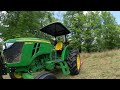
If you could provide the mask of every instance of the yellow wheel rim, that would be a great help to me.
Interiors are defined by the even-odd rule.
[[[79,71],[81,63],[80,62],[80,55],[77,55],[77,68]]]
[[[23,77],[22,76],[18,74],[14,73],[14,76],[19,79]]]

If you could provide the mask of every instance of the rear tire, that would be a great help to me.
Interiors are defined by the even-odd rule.
[[[70,69],[70,74],[73,75],[78,75],[80,73],[81,63],[79,51],[80,50],[74,49],[72,50],[71,50],[68,56],[67,61],[68,65]]]
[[[55,75],[51,73],[47,72],[45,72],[41,74],[36,77],[35,79],[57,79]]]

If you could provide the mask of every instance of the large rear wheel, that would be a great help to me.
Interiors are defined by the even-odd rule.
[[[72,50],[71,50],[67,59],[67,62],[70,69],[70,73],[71,75],[75,75],[79,74],[81,66],[81,62],[79,50],[75,49],[74,49]]]

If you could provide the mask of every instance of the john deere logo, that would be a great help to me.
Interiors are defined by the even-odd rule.
[[[25,44],[34,44],[31,42],[25,42]]]

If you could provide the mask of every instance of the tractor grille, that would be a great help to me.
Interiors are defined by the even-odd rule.
[[[13,63],[21,61],[20,60],[22,49],[24,43],[22,42],[17,42],[15,43],[10,47],[4,50],[4,54],[5,58],[8,63]]]
[[[40,47],[40,43],[35,43],[32,51],[32,56],[38,52]]]

